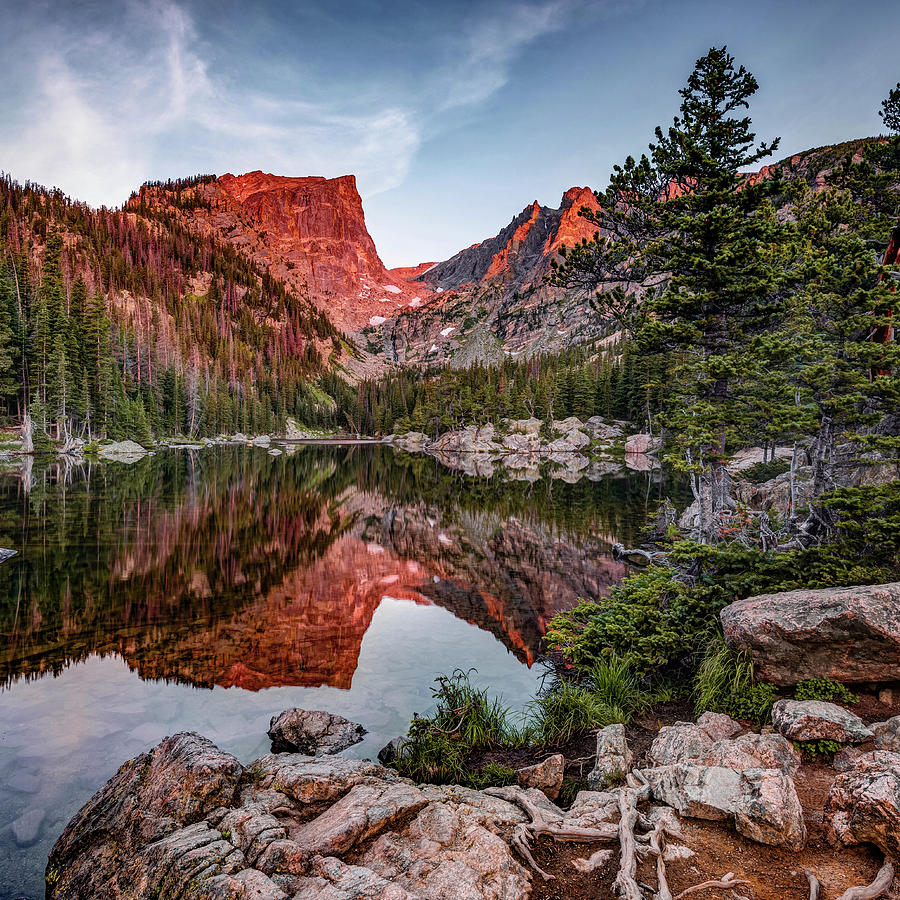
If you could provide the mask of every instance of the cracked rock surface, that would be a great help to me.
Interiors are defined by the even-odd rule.
[[[125,764],[70,822],[51,851],[47,873],[49,900],[104,898],[202,900],[370,900],[524,900],[530,893],[531,875],[511,853],[508,842],[513,827],[523,821],[522,811],[505,800],[462,788],[417,786],[372,761],[281,753],[262,757],[246,767],[197,733],[180,733]]]

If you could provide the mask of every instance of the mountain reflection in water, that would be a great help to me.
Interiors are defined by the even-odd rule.
[[[426,456],[413,456],[382,446],[304,446],[276,458],[253,447],[224,447],[199,451],[162,451],[133,465],[86,465],[61,476],[55,467],[32,472],[28,491],[24,479],[10,475],[0,482],[0,545],[15,548],[20,554],[0,567],[0,684],[61,670],[69,663],[93,655],[120,654],[142,678],[173,680],[198,686],[236,686],[252,690],[281,685],[351,687],[364,633],[384,596],[442,606],[458,617],[497,636],[522,662],[533,662],[548,619],[580,598],[600,595],[624,573],[608,552],[611,539],[629,541],[662,487],[651,473],[573,484],[545,479],[532,484],[502,477],[475,478],[448,469]]]

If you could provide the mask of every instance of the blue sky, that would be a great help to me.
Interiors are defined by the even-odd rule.
[[[879,131],[879,101],[900,78],[900,13],[890,0],[734,3],[727,0],[480,0],[364,0],[289,2],[186,0],[35,2],[0,0],[2,72],[0,83],[0,168],[19,179],[54,185],[93,204],[119,205],[142,181],[203,172],[238,173],[254,169],[292,175],[356,173],[370,231],[388,266],[440,259],[493,234],[533,199],[556,207],[563,191],[573,185],[603,186],[613,164],[644,149],[655,125],[668,122],[677,109],[677,93],[698,55],[723,42],[758,78],[761,88],[751,110],[760,138],[782,137],[781,155]]]

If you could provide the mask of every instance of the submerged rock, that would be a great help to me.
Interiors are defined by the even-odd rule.
[[[880,585],[793,591],[751,597],[731,604],[722,610],[721,619],[727,643],[735,649],[748,651],[752,657],[757,677],[782,685],[791,685],[808,678],[825,677],[844,682],[878,682],[895,680],[900,669],[900,582]]]
[[[299,708],[291,708],[272,718],[268,732],[273,753],[300,753],[319,756],[337,753],[361,741],[367,732],[362,726],[343,717],[319,710],[306,710]]]

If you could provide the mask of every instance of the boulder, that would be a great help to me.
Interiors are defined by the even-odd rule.
[[[355,861],[359,866],[390,882],[392,891],[374,895],[384,900],[410,896],[430,900],[483,900],[489,898],[508,900],[526,900],[531,892],[531,876],[516,859],[505,840],[478,822],[464,805],[432,803],[424,809],[403,829],[384,833]],[[347,894],[309,894],[310,900],[314,897],[360,897],[355,891]]]
[[[499,445],[494,442],[494,427],[491,423],[483,426],[469,426],[460,430],[448,432],[438,437],[435,441],[428,445],[428,449],[452,453],[490,453],[500,449]]]
[[[379,762],[387,766],[394,762],[397,759],[408,739],[406,736],[397,736],[389,741],[386,745],[379,750],[378,757]]]
[[[721,619],[727,643],[734,649],[749,651],[757,676],[780,685],[791,685],[808,678],[825,677],[844,682],[879,682],[895,680],[900,669],[900,582],[880,585],[793,591],[756,596],[732,603],[721,611]]]
[[[853,768],[835,778],[825,803],[824,820],[826,834],[833,843],[847,846],[862,843],[873,843],[889,856],[900,855],[900,754],[882,750],[877,750],[861,757]]]
[[[529,434],[514,432],[504,436],[502,442],[503,447],[512,454],[526,454],[538,452],[541,446],[538,438]]]
[[[755,768],[741,771],[723,767],[680,763],[644,770],[643,774],[649,782],[655,799],[675,808],[681,815],[703,819],[732,821],[738,832],[758,842],[798,850],[803,847],[806,837],[803,813],[792,778],[779,771]]]
[[[266,448],[270,446],[271,442],[271,437],[268,435],[260,435],[253,438],[252,442],[253,446],[264,447]]]
[[[574,453],[588,446],[591,442],[589,437],[582,431],[575,429],[571,429],[560,437],[555,439],[547,444],[544,449],[551,453]]]
[[[760,447],[753,447],[740,450],[734,453],[726,467],[733,473],[743,471],[767,460],[763,458],[770,455],[768,451]],[[780,460],[789,460],[793,454],[793,447],[775,447],[774,458]]]
[[[594,767],[587,777],[588,785],[594,790],[601,790],[609,785],[622,780],[627,773],[631,771],[633,763],[633,755],[627,743],[624,724],[612,724],[598,731]]]
[[[661,439],[655,436],[645,433],[638,433],[628,437],[625,442],[625,454],[645,454],[653,452],[659,449],[662,445]]]
[[[554,754],[542,762],[534,765],[517,770],[517,779],[519,786],[526,788],[536,788],[541,791],[551,800],[555,800],[558,796],[564,780],[565,758],[562,754]]]
[[[393,442],[394,446],[404,449],[411,452],[418,452],[424,449],[429,440],[427,435],[421,432],[413,432],[415,431],[395,436]]]
[[[756,768],[777,770],[788,776],[793,776],[801,765],[800,755],[786,738],[779,734],[767,734],[747,733],[735,739],[719,741],[713,744],[702,760],[703,765],[727,767],[737,770]]]
[[[714,741],[721,741],[733,738],[744,731],[744,727],[726,714],[707,711],[700,715],[695,725],[700,728]]]
[[[126,463],[132,463],[142,458],[148,454],[148,450],[130,439],[101,446],[98,452],[99,456],[104,459]]]
[[[552,431],[560,433],[567,433],[576,430],[581,430],[583,427],[583,423],[574,415],[562,420],[552,420]]]
[[[401,782],[354,786],[344,797],[294,834],[294,840],[302,848],[312,854],[331,856],[345,853],[358,844],[372,838],[397,822],[410,817],[428,805],[428,800],[422,792],[412,785]]]
[[[507,428],[509,432],[527,435],[536,438],[538,437],[542,426],[542,420],[533,417],[528,419],[512,420],[507,421]]]
[[[709,752],[716,741],[700,726],[692,723],[677,723],[674,725],[661,727],[648,752],[648,761],[659,766],[666,766],[681,762],[696,761],[704,758]]]
[[[836,771],[841,773],[849,771],[854,768],[857,763],[865,754],[861,749],[851,746],[847,746],[835,753],[832,762],[833,767]]]
[[[618,424],[605,422],[601,417],[595,416],[588,419],[584,425],[584,429],[591,437],[595,441],[606,443],[610,443],[622,437],[623,435],[623,428]]]
[[[319,756],[337,753],[361,741],[367,732],[361,725],[325,711],[291,708],[273,717],[268,731],[273,753],[300,753]]]
[[[845,744],[861,742],[870,739],[873,735],[858,716],[840,706],[829,702],[812,700],[802,701],[785,699],[775,702],[772,711],[772,720],[774,728],[788,739],[798,741],[808,741],[827,740]]]
[[[4,562],[16,555],[18,551],[4,548],[0,548],[0,563]]]
[[[783,517],[789,517],[792,512],[791,472],[785,472],[769,480],[758,484],[742,480],[735,480],[734,485],[735,498],[751,508],[777,512]],[[793,497],[797,511],[808,506],[813,494],[813,468],[806,466],[801,466],[794,471]]]
[[[883,722],[876,723],[871,726],[871,730],[874,736],[876,749],[900,752],[900,716],[896,716]]]
[[[239,761],[196,733],[180,733],[166,739],[155,748],[122,765],[113,777],[88,801],[66,827],[50,852],[47,871],[47,897],[77,900],[133,895],[132,886],[140,879],[161,884],[163,877],[175,897],[185,893],[195,871],[203,871],[205,878],[227,881],[233,873],[245,867],[243,853],[228,843],[203,819],[217,808],[233,803],[243,771]]]

